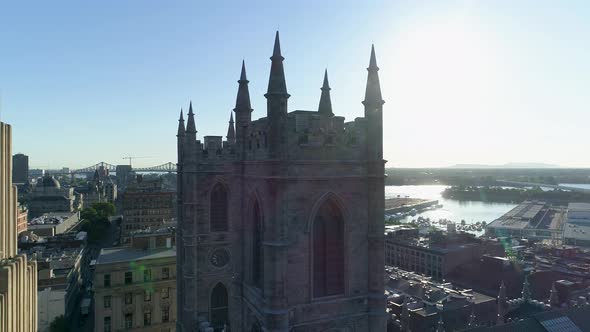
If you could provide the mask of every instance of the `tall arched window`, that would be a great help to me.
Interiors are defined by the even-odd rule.
[[[262,244],[263,234],[263,221],[262,216],[258,202],[256,201],[253,208],[252,215],[252,230],[251,228],[252,236],[252,284],[257,287],[262,289],[263,281],[263,248]]]
[[[344,223],[342,214],[336,204],[332,200],[325,201],[318,211],[314,220],[313,227],[313,293],[314,297],[320,297],[340,294],[344,294]]]
[[[211,309],[211,323],[216,330],[221,328],[225,325],[229,325],[228,302],[228,294],[227,290],[223,284],[219,283],[213,288],[211,295],[211,300],[210,305]]]
[[[210,231],[214,232],[221,231],[228,231],[228,196],[226,190],[222,184],[218,183],[213,188],[211,192],[210,199]]]

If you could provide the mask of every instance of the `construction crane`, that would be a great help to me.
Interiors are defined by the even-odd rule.
[[[134,159],[138,159],[153,158],[151,157],[141,157],[133,156],[130,155],[125,157],[121,158],[123,159],[128,159],[129,161],[129,166],[132,166],[132,160]]]

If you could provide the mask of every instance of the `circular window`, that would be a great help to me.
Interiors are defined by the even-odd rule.
[[[230,257],[229,253],[226,249],[218,248],[220,249],[215,249],[212,253],[210,257],[210,261],[212,265],[219,268],[222,267],[226,266],[229,262],[230,261]]]

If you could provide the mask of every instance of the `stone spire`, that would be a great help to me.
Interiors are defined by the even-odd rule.
[[[379,68],[377,65],[375,51],[373,44],[371,50],[370,63],[368,69],[368,75],[366,87],[365,99],[362,103],[366,106],[381,107],[384,103],[381,93],[380,84],[378,73]]]
[[[234,111],[236,113],[235,134],[234,142],[237,144],[238,150],[242,152],[242,159],[244,156],[244,151],[246,144],[246,139],[251,120],[251,115],[252,111],[249,92],[247,76],[246,75],[245,61],[243,59],[241,70],[240,79],[237,81],[239,84]]]
[[[551,306],[559,306],[559,298],[558,293],[555,286],[555,283],[552,283],[552,287],[550,291],[549,301],[548,301]]]
[[[279,35],[277,30],[274,44],[273,55],[270,57],[271,61],[271,67],[268,88],[267,92],[265,96],[267,100],[267,117],[268,159],[278,160],[286,158],[290,150],[285,147],[287,141],[286,124],[287,120],[288,100],[290,96],[287,92],[283,64],[284,57],[281,54]]]
[[[185,136],[185,126],[183,116],[183,111],[181,108],[180,112],[179,123],[178,128],[177,137],[180,137]]]
[[[230,144],[234,144],[235,142],[235,133],[234,126],[233,113],[230,113],[230,117],[228,129],[227,134],[227,142]]]
[[[444,324],[442,317],[442,313],[439,314],[439,319],[437,325],[436,332],[443,332],[445,331]]]
[[[191,100],[189,107],[188,117],[186,131],[187,134],[196,134],[196,128],[193,110],[192,103],[192,101]]]
[[[242,64],[240,79],[238,80],[239,86],[236,101],[236,105],[234,111],[238,112],[239,111],[247,111],[252,112],[248,85],[249,81],[248,81],[246,76],[245,61],[243,61]]]
[[[321,95],[318,110],[319,113],[323,115],[333,115],[331,100],[330,93],[331,88],[329,86],[327,70],[326,68],[324,76],[323,85],[321,89]]]
[[[271,70],[269,80],[267,95],[279,95],[286,96],[288,99],[289,94],[287,92],[285,76],[284,72],[283,63],[284,58],[281,54],[279,35],[279,33],[277,30],[274,43],[273,54],[270,58],[272,62],[271,65]]]
[[[524,302],[529,302],[527,301],[531,300],[531,296],[530,287],[528,279],[528,274],[526,274],[525,277],[523,284],[522,295],[522,300],[523,298]]]

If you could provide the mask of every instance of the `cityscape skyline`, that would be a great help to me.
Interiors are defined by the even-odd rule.
[[[560,8],[548,1],[524,1],[517,5],[506,2],[461,1],[416,3],[409,1],[372,1],[362,6],[347,2],[354,10],[334,12],[335,1],[315,5],[309,12],[310,3],[291,4],[287,9],[275,4],[248,4],[226,3],[223,9],[179,2],[171,6],[152,2],[104,3],[80,7],[38,3],[35,7],[4,3],[0,35],[6,48],[0,66],[0,118],[13,124],[14,150],[30,156],[32,168],[86,167],[101,161],[126,165],[125,155],[151,157],[134,161],[136,166],[152,166],[176,160],[171,134],[177,130],[174,119],[182,106],[186,112],[191,99],[195,108],[198,136],[226,134],[230,112],[233,108],[242,58],[246,61],[255,119],[267,113],[264,99],[273,34],[277,28],[281,31],[290,109],[317,110],[324,69],[328,68],[334,110],[350,121],[362,115],[362,95],[370,46],[373,42],[379,57],[383,94],[386,101],[384,155],[389,167],[442,167],[457,164],[501,164],[515,162],[539,162],[568,167],[590,167],[590,157],[575,153],[588,148],[579,126],[590,119],[584,107],[589,101],[583,87],[590,67],[585,61],[590,50],[583,42],[590,33],[589,23],[584,20],[590,9],[582,0]],[[48,131],[42,141],[29,133]],[[90,153],[80,153],[86,146],[94,146]]]

